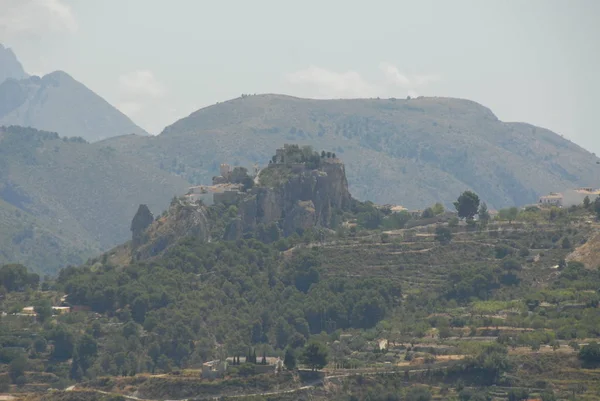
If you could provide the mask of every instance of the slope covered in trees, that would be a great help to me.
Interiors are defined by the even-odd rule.
[[[434,394],[439,399],[516,399],[523,394],[566,399],[574,394],[593,400],[598,389],[597,350],[600,271],[564,261],[572,246],[586,241],[600,226],[588,223],[593,211],[578,206],[568,210],[531,208],[518,211],[511,222],[499,218],[462,224],[435,205],[435,215],[401,220],[368,204],[355,203],[342,217],[338,232],[311,230],[274,241],[257,231],[237,241],[221,241],[216,235],[209,244],[199,237],[184,238],[161,255],[146,261],[115,265],[108,254],[83,267],[63,269],[56,282],[45,283],[45,292],[33,292],[35,278],[16,265],[0,269],[1,284],[10,287],[0,306],[5,311],[0,328],[0,361],[5,364],[12,390],[24,392],[49,386],[63,388],[79,380],[84,387],[152,398],[180,399],[199,395],[222,396],[275,391],[269,399],[329,399],[349,401],[349,394],[377,400],[400,394],[407,398]],[[301,386],[286,374],[278,376],[257,374],[264,357],[280,357],[292,371],[297,367],[319,370],[335,385],[302,390],[292,398],[282,391]],[[233,362],[224,379],[201,378],[201,362],[227,357]],[[64,293],[63,303],[84,311],[52,317],[46,314],[48,303],[59,304]],[[39,321],[13,313],[26,305],[34,305]],[[435,227],[443,226],[452,232],[450,241],[437,241]],[[216,217],[229,214],[213,205]],[[145,372],[151,376],[120,377]],[[430,385],[426,393],[418,384]],[[382,213],[379,219],[364,217]],[[242,364],[239,357],[249,356]]]

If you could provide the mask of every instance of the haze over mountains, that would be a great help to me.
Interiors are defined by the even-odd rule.
[[[581,186],[597,186],[598,159],[594,155],[551,131],[526,124],[501,122],[489,109],[472,101],[448,98],[315,100],[279,95],[244,96],[201,109],[167,127],[156,137],[149,136],[126,116],[65,72],[57,71],[42,77],[28,77],[11,50],[1,47],[0,52],[0,76],[8,77],[0,85],[0,125],[30,126],[51,133],[13,127],[0,131],[0,221],[6,228],[0,241],[0,262],[22,262],[39,271],[51,272],[68,263],[78,264],[87,256],[121,243],[129,237],[129,224],[138,205],[145,202],[155,214],[166,209],[172,196],[183,194],[189,184],[209,184],[222,163],[247,166],[267,164],[275,147],[293,143],[334,151],[345,163],[351,193],[358,199],[401,205],[411,209],[421,209],[439,201],[449,206],[464,189],[473,189],[492,208],[533,203],[540,194]]]
[[[7,78],[11,78],[19,80],[26,78],[29,76],[24,70],[20,62],[16,57],[14,53],[10,48],[5,48],[0,42],[0,83],[4,82]]]
[[[112,136],[131,134],[146,135],[145,131],[134,123],[125,115],[81,83],[62,71],[56,71],[41,77],[27,75],[12,51],[0,46],[0,125],[17,125],[58,132],[63,136],[79,136],[88,141],[96,141]]]
[[[53,273],[68,264],[78,265],[86,258],[126,240],[130,236],[129,224],[140,202],[148,203],[155,213],[165,209],[174,195],[185,192],[187,185],[183,179],[154,167],[142,160],[118,153],[113,149],[99,143],[91,144],[79,139],[59,138],[57,134],[20,127],[0,129],[0,256],[0,263],[21,262],[40,272]]]

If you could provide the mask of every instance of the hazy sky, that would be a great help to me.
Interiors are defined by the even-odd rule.
[[[488,107],[503,121],[524,121],[552,129],[600,155],[600,130],[597,122],[600,102],[600,0],[474,0],[470,1],[332,0],[287,1],[283,0],[0,0],[0,42],[11,46],[29,73],[41,75],[61,68],[118,107],[151,133],[159,133],[163,127],[199,108],[247,93],[277,93],[320,98],[362,97],[448,96],[472,99]]]

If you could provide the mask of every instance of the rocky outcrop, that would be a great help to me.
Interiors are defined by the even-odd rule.
[[[157,255],[176,243],[179,239],[192,236],[198,237],[203,241],[208,241],[210,238],[210,226],[207,215],[205,206],[197,204],[191,204],[177,200],[172,203],[170,208],[165,215],[157,219],[143,232],[143,243],[132,243],[132,258],[135,260],[144,260]]]
[[[250,194],[242,199],[239,206],[240,217],[244,231],[252,231],[260,224],[267,225],[277,221],[284,230],[284,235],[290,235],[299,230],[303,230],[315,226],[330,227],[332,215],[335,209],[347,210],[350,206],[351,197],[348,188],[344,165],[338,161],[324,161],[319,169],[295,171],[286,182],[273,188],[259,187],[252,190]],[[275,165],[268,168],[281,168]]]
[[[296,169],[279,184],[272,187],[258,186],[247,192],[240,193],[237,204],[238,216],[227,219],[223,236],[224,240],[237,240],[249,234],[258,238],[264,237],[267,242],[276,240],[282,231],[286,236],[309,229],[316,226],[331,227],[332,216],[336,209],[345,210],[349,209],[351,200],[343,164],[336,160],[322,162],[318,169]],[[207,212],[207,207],[199,203],[190,203],[183,200],[175,199],[167,213],[155,220],[146,206],[141,205],[131,225],[132,233],[131,256],[133,260],[145,260],[161,253],[183,238],[192,236],[204,241],[210,241],[211,224]],[[285,166],[272,166],[268,168],[285,168]]]
[[[141,204],[138,209],[132,221],[130,229],[132,232],[132,246],[137,247],[145,242],[145,232],[148,227],[153,223],[154,217],[147,205]]]

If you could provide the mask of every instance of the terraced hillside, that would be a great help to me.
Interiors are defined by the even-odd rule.
[[[12,392],[40,399],[36,392],[52,387],[71,389],[41,397],[50,401],[85,396],[151,399],[326,400],[455,399],[507,401],[525,399],[598,401],[600,397],[600,360],[593,359],[600,333],[600,270],[575,262],[566,263],[566,257],[600,232],[600,225],[584,207],[521,210],[511,222],[499,219],[465,224],[441,212],[436,218],[418,217],[404,223],[411,229],[384,229],[396,216],[389,211],[377,227],[366,228],[364,215],[374,212],[368,204],[359,204],[346,211],[337,230],[308,230],[290,237],[260,241],[254,238],[206,243],[197,238],[185,238],[167,252],[141,264],[126,260],[126,267],[116,265],[109,255],[93,260],[90,265],[63,271],[48,293],[19,292],[8,294],[1,307],[8,312],[0,329],[0,343],[10,346],[33,347],[34,333],[60,345],[65,332],[74,335],[74,359],[59,358],[52,346],[31,355],[23,379],[9,386]],[[208,378],[202,374],[202,361],[254,353],[274,358],[296,353],[298,366],[279,373],[260,373],[251,363],[231,366],[220,378]],[[27,299],[31,304],[40,298],[60,299],[66,293],[66,301],[93,310],[51,318],[57,325],[43,325],[13,313]],[[304,357],[312,344],[321,344],[327,351],[327,361],[312,381],[300,378],[311,367]],[[211,206],[208,217],[230,218],[235,206]],[[92,350],[87,360],[77,355]],[[439,234],[447,228],[452,238]]]

